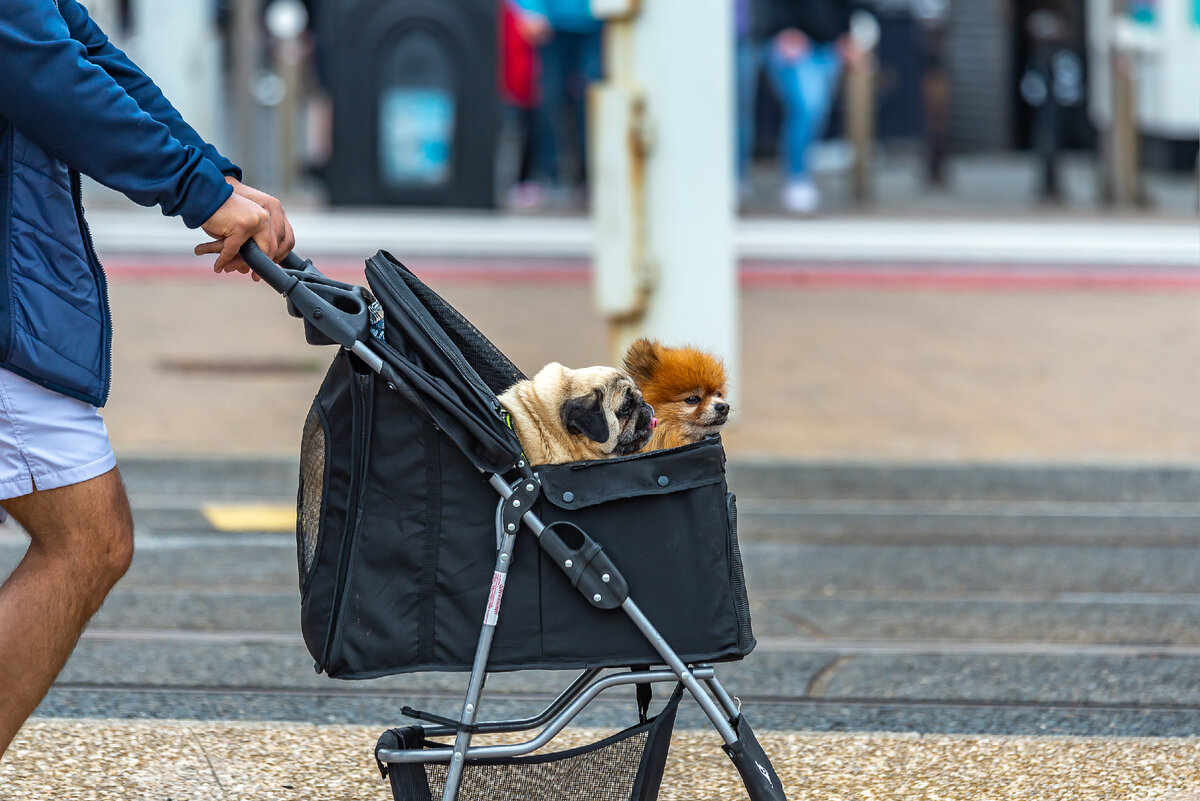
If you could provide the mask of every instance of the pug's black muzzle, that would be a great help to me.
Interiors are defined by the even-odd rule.
[[[653,408],[648,404],[643,402],[638,410],[631,416],[620,434],[615,452],[620,455],[627,455],[641,450],[650,440],[652,433]]]

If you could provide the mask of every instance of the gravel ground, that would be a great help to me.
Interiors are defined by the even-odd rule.
[[[88,801],[113,798],[176,801],[227,799],[250,801],[384,801],[391,797],[370,756],[379,730],[355,727],[174,722],[120,722],[81,720],[36,720],[26,725],[0,767],[0,796],[7,801]],[[760,733],[760,737],[792,799],[975,801],[1027,799],[1040,801],[1200,801],[1200,738],[1081,738],[866,734]],[[713,732],[676,731],[661,796],[666,801],[726,801],[746,796]],[[590,743],[611,732],[572,728],[557,739],[555,749]]]

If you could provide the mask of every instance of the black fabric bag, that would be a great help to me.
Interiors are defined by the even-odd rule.
[[[450,439],[344,350],[336,357],[311,408],[303,436],[298,524],[302,632],[318,668],[337,678],[367,678],[412,670],[470,670],[490,588],[496,551],[495,517],[499,495]],[[744,657],[754,646],[737,542],[733,498],[726,491],[723,450],[718,438],[677,449],[610,460],[538,468],[544,491],[536,510],[545,523],[574,522],[604,547],[628,583],[630,595],[685,661],[713,661]],[[661,660],[623,613],[597,610],[584,601],[527,530],[518,537],[488,669],[571,668],[657,664]]]
[[[487,476],[512,469],[519,455],[519,441],[505,425],[496,395],[524,376],[460,314],[384,252],[368,260],[367,276],[385,314],[386,342],[374,343],[391,370],[383,380],[344,350],[336,356],[313,403],[303,431],[297,530],[303,636],[318,668],[337,678],[366,678],[418,670],[470,670],[493,577],[498,496]],[[724,454],[718,438],[682,448],[609,460],[538,468],[545,493],[535,509],[544,523],[573,522],[601,544],[627,582],[632,598],[685,661],[712,661],[744,657],[754,646],[736,537],[736,513],[725,483]],[[623,613],[598,611],[586,602],[526,530],[518,537],[488,669],[575,668],[657,664],[661,659]]]
[[[680,684],[659,714],[646,722],[629,728],[596,743],[560,752],[503,759],[468,759],[465,765],[458,801],[525,801],[535,798],[539,801],[653,801],[658,797],[682,688]],[[433,801],[442,797],[447,773],[446,763],[400,764],[379,764],[389,781],[395,801]],[[449,748],[444,745],[425,740],[421,726],[410,726],[389,730],[380,737],[376,749]]]

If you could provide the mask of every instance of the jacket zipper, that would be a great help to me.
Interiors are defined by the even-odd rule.
[[[99,406],[103,406],[106,402],[110,391],[111,377],[113,327],[105,272],[96,253],[89,227],[84,215],[82,196],[82,182],[80,174],[72,169],[70,173],[73,199],[89,261],[89,268],[92,272],[101,291],[102,307],[102,322],[105,338],[103,354],[104,360],[101,366],[103,385]]]

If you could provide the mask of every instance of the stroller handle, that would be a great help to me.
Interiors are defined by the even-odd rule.
[[[251,239],[241,247],[240,254],[257,276],[287,299],[289,314],[305,319],[306,340],[311,344],[336,344],[358,352],[369,336],[370,322],[368,303],[362,288],[330,279],[324,275],[308,260],[303,259],[293,252],[286,257],[281,266],[272,261]]]
[[[288,270],[304,270],[305,262],[293,252],[285,258],[284,263],[289,269],[285,269],[271,260],[253,240],[247,240],[240,249],[239,253],[257,276],[282,295],[287,296],[292,291],[298,279],[291,275]]]

